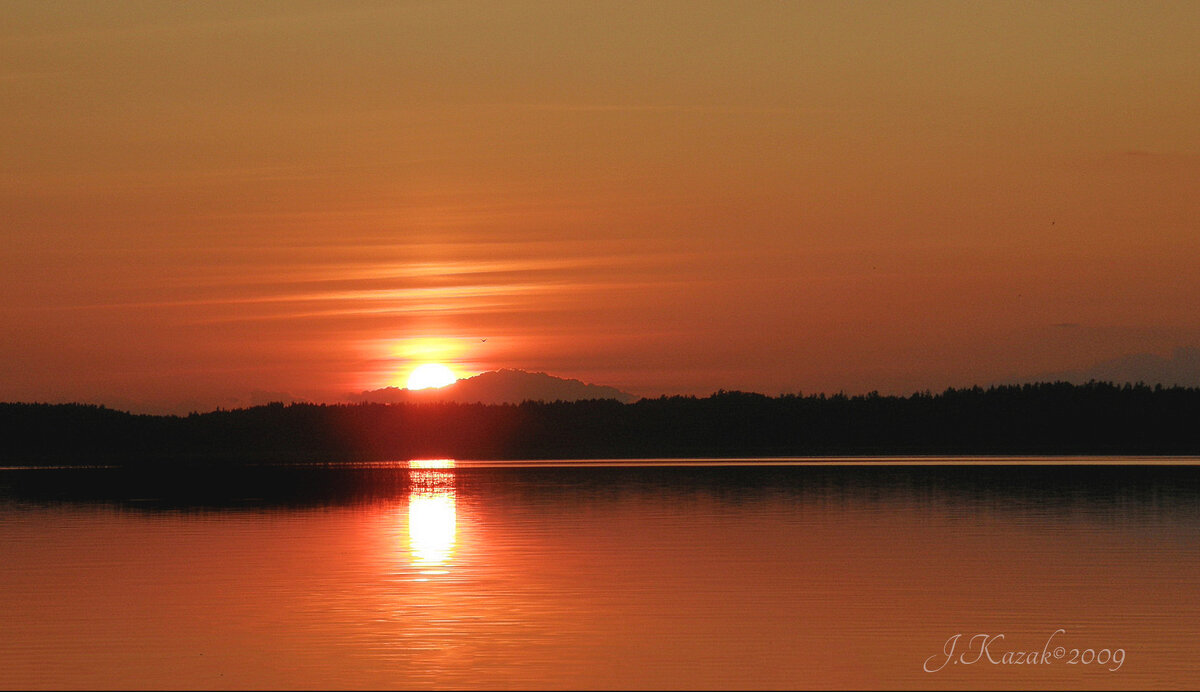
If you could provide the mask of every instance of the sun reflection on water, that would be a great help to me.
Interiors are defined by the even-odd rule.
[[[413,460],[409,462],[410,474],[409,508],[408,513],[409,547],[413,563],[418,567],[429,568],[446,565],[453,558],[457,529],[454,459],[436,459],[432,460]],[[427,575],[444,574],[447,570],[423,569],[421,573]]]

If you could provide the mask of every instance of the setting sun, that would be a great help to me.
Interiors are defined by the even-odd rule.
[[[445,365],[434,363],[427,363],[414,368],[407,381],[407,389],[414,390],[442,387],[453,383],[458,379],[452,370]]]

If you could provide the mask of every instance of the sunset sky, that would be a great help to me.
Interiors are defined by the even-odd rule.
[[[1169,354],[1200,343],[1200,2],[298,2],[28,2],[0,3],[0,400],[102,403],[142,411],[206,410],[290,397],[336,402],[352,392],[404,384],[415,365],[442,362],[463,376],[501,367],[541,371],[651,396],[715,391],[897,393],[1025,379],[1140,353]]]

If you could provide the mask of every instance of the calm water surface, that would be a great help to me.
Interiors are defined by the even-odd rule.
[[[1200,687],[1195,641],[1200,610],[1200,466],[1103,458],[1053,466],[956,460],[889,460],[887,464],[558,464],[379,464],[353,468],[277,467],[169,478],[119,469],[0,470],[0,688],[328,688],[679,688]],[[1065,657],[1031,665],[991,664],[971,636],[994,636],[987,653],[999,661],[1007,651],[1040,651],[1059,628],[1047,651],[1063,645]],[[960,637],[948,663],[947,639]]]

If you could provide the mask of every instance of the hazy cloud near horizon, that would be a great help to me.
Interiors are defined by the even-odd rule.
[[[1092,380],[1113,382],[1118,384],[1131,383],[1143,383],[1151,385],[1200,387],[1200,347],[1178,347],[1167,357],[1151,353],[1136,353],[1105,360],[1083,369],[1042,373],[1022,379],[1021,382],[1063,381],[1075,383],[1084,383]]]

